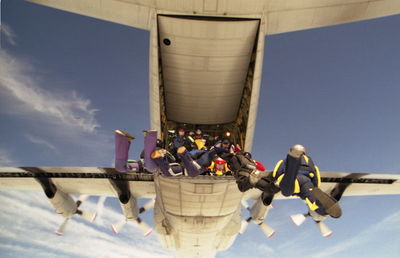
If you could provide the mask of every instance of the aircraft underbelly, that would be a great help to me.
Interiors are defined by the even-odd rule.
[[[176,178],[169,178],[161,176],[154,177],[157,196],[155,210],[155,220],[156,230],[165,248],[176,251],[178,256],[185,257],[213,257],[218,250],[224,250],[232,244],[240,228],[240,202],[243,195],[238,189],[234,177],[219,178],[208,176],[202,176],[195,178],[182,177]]]

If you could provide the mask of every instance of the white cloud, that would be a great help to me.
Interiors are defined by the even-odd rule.
[[[267,256],[271,255],[275,253],[275,250],[270,246],[266,244],[257,244],[253,242],[252,242],[248,244],[251,250],[255,249],[259,250],[258,251],[266,256]]]
[[[16,162],[12,159],[7,151],[1,148],[0,149],[0,166],[9,166],[14,163]]]
[[[400,230],[400,211],[397,211],[387,217],[381,221],[367,228],[356,235],[349,239],[345,239],[336,245],[323,251],[314,254],[312,257],[316,258],[323,257],[334,257],[338,256],[337,253],[353,248],[357,245],[367,244],[371,242],[371,238],[378,233],[383,231],[387,229],[394,230]]]
[[[51,208],[50,204],[43,193],[23,191],[4,191],[0,193],[1,200],[0,211],[1,226],[0,245],[0,252],[7,257],[20,257],[24,256],[37,257],[64,257],[68,256],[81,257],[172,257],[172,254],[163,249],[157,239],[154,233],[147,238],[144,238],[139,228],[134,224],[126,226],[120,234],[114,235],[110,230],[89,223],[76,216],[70,220],[64,236],[60,237],[55,235],[53,232],[64,219],[55,213]],[[103,220],[106,226],[119,220],[123,215],[111,209],[104,209],[103,214]],[[96,205],[89,200],[80,207],[85,210],[93,211]]]
[[[16,36],[15,34],[10,27],[6,24],[2,23],[0,26],[2,34],[5,36],[5,40],[10,44],[14,46],[16,45]]]
[[[11,55],[6,50],[0,50],[0,94],[2,107],[0,108],[0,112],[10,114],[15,119],[22,119],[26,126],[23,135],[31,142],[45,146],[52,150],[61,149],[57,154],[63,154],[64,158],[64,162],[72,162],[71,165],[98,165],[98,162],[106,159],[112,155],[113,149],[113,141],[112,132],[106,134],[98,129],[100,126],[95,116],[97,111],[92,106],[90,100],[81,96],[75,91],[63,92],[52,90],[47,90],[51,82],[41,83],[41,79],[36,75],[41,73],[30,62],[24,61]],[[79,149],[84,155],[76,155],[76,149]]]
[[[29,134],[25,134],[25,137],[30,141],[33,143],[41,145],[43,145],[54,151],[57,151],[57,149],[54,145],[43,139]]]
[[[38,79],[28,75],[35,72],[31,64],[22,61],[9,54],[4,50],[0,50],[0,57],[0,88],[7,91],[12,98],[20,103],[24,104],[25,109],[22,109],[23,113],[40,115],[48,120],[48,122],[55,123],[66,129],[73,129],[85,132],[94,132],[100,126],[95,117],[96,109],[91,107],[91,101],[81,96],[75,91],[61,94],[45,90],[41,87]]]

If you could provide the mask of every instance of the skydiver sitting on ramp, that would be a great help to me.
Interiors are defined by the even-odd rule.
[[[192,150],[195,144],[194,143],[194,139],[188,135],[186,135],[185,130],[183,127],[179,127],[176,131],[177,131],[177,134],[173,138],[171,143],[168,149],[172,154],[178,158],[176,154],[177,154],[177,149],[182,146],[184,146],[190,151]]]
[[[210,166],[206,167],[204,173],[202,173],[206,175],[219,176],[223,176],[232,175],[232,171],[228,168],[228,165],[226,161],[218,156],[215,156],[215,157]]]
[[[121,130],[115,130],[115,169],[120,172],[136,171],[135,172],[143,171],[143,163],[141,162],[133,162],[129,163],[128,160],[128,155],[131,142],[131,141],[135,139],[136,138],[132,135],[128,133]]]
[[[144,140],[144,149],[143,154],[144,158],[144,162],[128,162],[128,155],[131,142],[135,137],[127,132],[120,130],[115,130],[115,167],[117,171],[122,172],[134,171],[143,172],[148,172],[152,173],[156,172],[159,167],[165,176],[173,176],[182,175],[183,170],[178,163],[170,163],[172,155],[171,155],[164,149],[157,147],[157,131],[153,130],[144,131],[145,135]],[[195,176],[199,174],[198,168],[193,163],[185,148],[183,146],[184,151],[178,152],[184,163],[189,176]]]
[[[157,149],[152,152],[151,155],[152,160],[154,161],[163,173],[164,176],[176,176],[184,174],[189,176],[194,177],[200,174],[201,167],[192,159],[189,153],[183,145],[177,149],[177,154],[183,164],[183,167],[177,163],[170,163],[166,155],[167,151],[164,149]]]
[[[178,148],[177,153],[182,161],[183,165],[176,163],[171,163],[170,154],[165,149],[157,147],[157,131],[153,130],[145,131],[144,148],[144,163],[141,167],[141,162],[128,162],[128,154],[131,142],[135,137],[128,133],[121,130],[115,130],[115,169],[120,172],[137,171],[141,172],[145,171],[153,173],[160,169],[164,176],[177,176],[182,174],[194,177],[201,173],[201,168],[210,165],[214,156],[225,151],[218,148],[205,153],[200,157],[194,161],[184,146]]]
[[[284,196],[298,196],[307,203],[309,210],[309,215],[313,217],[316,222],[321,221],[329,215],[334,218],[339,218],[341,215],[341,210],[337,201],[319,188],[321,182],[319,170],[310,157],[306,155],[306,150],[304,146],[300,145],[293,145],[285,160],[282,160],[277,163],[272,174],[276,185],[279,185],[281,192]],[[299,224],[292,217],[293,221],[297,225]]]
[[[193,158],[184,146],[178,148],[177,153],[184,166],[178,166],[174,165],[167,160],[164,156],[167,151],[163,149],[156,149],[151,155],[152,160],[156,163],[161,170],[165,176],[174,176],[179,173],[193,177],[199,175],[203,172],[202,169],[203,168],[210,166],[215,156],[226,152],[226,150],[221,148],[215,148],[211,150],[204,153],[196,159]]]

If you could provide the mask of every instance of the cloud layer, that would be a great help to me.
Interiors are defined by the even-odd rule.
[[[154,233],[145,239],[136,224],[128,224],[119,235],[115,235],[107,228],[89,223],[78,217],[74,217],[68,224],[64,236],[60,237],[54,234],[54,231],[64,219],[55,213],[43,193],[35,192],[12,191],[8,192],[2,191],[0,195],[0,217],[1,221],[0,232],[0,251],[3,257],[23,257],[27,256],[34,257],[102,257],[173,257],[169,252],[163,250]],[[107,226],[120,220],[123,215],[111,209],[105,208],[102,215],[102,222]],[[83,210],[94,211],[96,205],[89,200],[81,206]]]
[[[372,243],[374,238],[379,238],[377,236],[386,230],[390,230],[400,232],[400,210],[390,215],[380,222],[370,226],[360,232],[356,235],[329,248],[323,251],[313,254],[312,258],[329,257],[339,257],[343,255],[348,249],[356,247],[362,245],[368,245]],[[386,244],[394,244],[388,247],[393,250],[393,254],[397,253],[400,249],[399,248],[399,240],[393,239],[393,242],[389,242]]]
[[[17,58],[11,55],[4,50],[0,50],[0,88],[5,91],[15,100],[23,104],[22,112],[33,114],[40,115],[52,122],[60,125],[66,128],[80,130],[86,132],[94,132],[100,126],[95,117],[96,109],[91,107],[91,101],[81,96],[75,91],[67,93],[57,93],[45,90],[41,87],[39,79],[29,75],[36,73],[32,65]]]
[[[107,160],[112,160],[113,144],[112,132],[99,131],[100,125],[96,118],[97,110],[93,106],[90,99],[83,96],[76,91],[53,87],[54,82],[48,79],[45,80],[39,76],[43,71],[34,65],[34,61],[14,55],[3,47],[0,51],[0,93],[1,113],[11,115],[5,119],[9,125],[6,130],[10,133],[9,143],[4,142],[3,148],[12,144],[20,148],[21,144],[27,144],[33,150],[43,153],[49,154],[49,152],[42,152],[46,149],[51,151],[51,155],[46,156],[43,154],[39,162],[43,165],[49,165],[102,166],[112,164]],[[16,35],[9,26],[4,26],[2,34],[6,40],[16,44]],[[4,150],[0,155],[0,164],[11,165],[17,165]],[[22,121],[25,126],[20,126],[15,129],[23,138],[13,133],[12,123]],[[57,164],[50,163],[61,159],[65,163]],[[31,165],[29,164],[17,164],[21,165]],[[36,146],[32,147],[33,142]],[[19,149],[18,153],[22,153]]]
[[[9,166],[15,162],[10,156],[8,152],[4,149],[0,148],[0,166]]]
[[[4,35],[4,39],[10,44],[14,46],[16,45],[16,36],[15,34],[7,24],[3,23],[0,26],[2,35]]]
[[[54,145],[43,139],[32,135],[30,134],[26,134],[25,137],[30,141],[33,143],[45,146],[50,149],[54,151],[57,151],[57,149]]]

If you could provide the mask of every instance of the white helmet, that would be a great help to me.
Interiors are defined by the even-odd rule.
[[[292,156],[296,157],[300,157],[302,155],[306,153],[306,149],[303,145],[297,144],[295,145],[294,145],[290,148],[290,152],[289,152]]]

